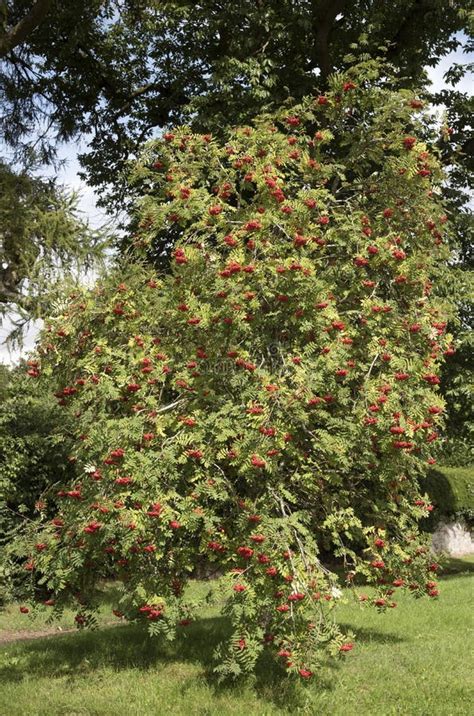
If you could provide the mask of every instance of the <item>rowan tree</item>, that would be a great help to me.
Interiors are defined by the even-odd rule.
[[[144,140],[177,123],[191,123],[193,130],[225,136],[228,124],[247,122],[264,110],[272,110],[291,97],[296,101],[313,92],[324,93],[332,71],[341,71],[353,62],[354,53],[363,52],[373,56],[384,55],[405,87],[416,88],[420,100],[446,109],[445,135],[449,135],[449,142],[440,137],[441,160],[448,173],[443,188],[446,209],[454,228],[451,239],[460,271],[454,271],[450,289],[458,293],[459,320],[449,324],[468,353],[472,323],[472,307],[465,308],[467,269],[472,269],[472,213],[469,206],[469,190],[472,186],[472,100],[458,83],[470,70],[468,53],[472,50],[472,9],[469,2],[438,0],[395,0],[389,3],[378,0],[235,0],[231,3],[214,0],[192,1],[95,0],[68,2],[53,0],[3,0],[0,4],[0,101],[3,107],[0,137],[17,159],[30,166],[32,154],[45,162],[54,162],[60,143],[81,138],[87,146],[80,159],[88,184],[97,189],[98,203],[112,210],[130,208],[141,188],[131,191],[126,178],[129,159],[134,160]],[[459,425],[466,397],[463,359],[459,358],[444,379],[453,425]],[[436,66],[440,59],[463,47],[467,62],[454,62],[446,74],[449,87],[433,93],[427,81],[426,68]],[[129,249],[127,233],[117,245],[123,253]],[[169,235],[167,252],[160,257],[166,264],[173,237]],[[469,422],[461,430],[469,431]]]
[[[232,624],[232,637],[218,649],[216,669],[223,678],[252,670],[262,650],[268,647],[289,671],[309,679],[322,659],[352,650],[354,642],[336,623],[341,581],[327,560],[339,560],[356,599],[380,611],[395,607],[398,590],[437,597],[436,568],[424,537],[418,533],[417,521],[433,509],[418,489],[418,478],[433,462],[444,404],[439,392],[439,366],[453,350],[445,327],[451,304],[435,292],[447,268],[446,218],[438,193],[443,177],[434,151],[419,139],[421,102],[411,91],[393,88],[393,81],[376,62],[368,61],[330,79],[327,92],[281,108],[229,132],[224,141],[180,127],[145,147],[133,178],[148,189],[139,202],[139,227],[133,239],[134,260],[100,281],[94,290],[75,293],[64,311],[49,321],[28,371],[32,380],[55,380],[57,401],[77,425],[73,459],[78,477],[50,495],[59,505],[55,518],[41,517],[17,548],[25,558],[25,584],[53,614],[72,601],[77,605],[77,624],[91,625],[101,576],[112,573],[123,590],[114,613],[169,638],[200,614],[187,599],[185,585],[200,564],[213,564],[219,578],[213,582]],[[176,239],[170,273],[152,270],[150,261],[168,233]]]

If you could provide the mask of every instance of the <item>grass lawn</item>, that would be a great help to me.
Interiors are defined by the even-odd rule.
[[[408,595],[400,595],[397,608],[382,614],[351,604],[340,606],[340,620],[357,635],[356,648],[334,665],[325,667],[308,685],[285,679],[284,672],[267,659],[260,664],[255,682],[244,685],[218,686],[210,673],[212,647],[226,631],[226,622],[210,610],[202,621],[187,628],[178,642],[165,645],[151,639],[136,626],[126,625],[114,628],[107,625],[110,606],[105,605],[102,619],[106,624],[95,632],[76,632],[25,641],[0,644],[0,716],[166,716],[249,715],[294,714],[361,716],[467,716],[472,713],[473,675],[472,641],[474,582],[474,559],[451,560],[448,570],[441,579],[441,599],[415,601]],[[0,633],[17,635],[23,629],[45,631],[45,622],[32,622],[14,606],[0,614]],[[64,629],[73,625],[70,613],[61,624]]]

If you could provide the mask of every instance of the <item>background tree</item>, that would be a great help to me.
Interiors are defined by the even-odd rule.
[[[54,287],[67,277],[78,277],[81,271],[88,271],[102,255],[106,244],[104,232],[92,231],[78,213],[76,198],[57,185],[54,181],[36,177],[25,171],[15,171],[4,162],[0,162],[0,316],[16,317],[17,327],[21,328],[25,321],[45,315],[51,302]]]
[[[3,0],[3,39],[0,43],[3,119],[3,139],[20,153],[34,142],[41,159],[51,159],[58,142],[84,135],[89,145],[81,159],[89,185],[100,188],[100,203],[121,207],[130,198],[122,170],[144,141],[163,127],[190,120],[196,130],[221,134],[227,125],[249,120],[265,108],[276,107],[290,96],[297,101],[310,92],[324,90],[331,72],[345,68],[352,44],[365,37],[365,51],[376,56],[385,45],[388,57],[407,86],[419,86],[425,75],[425,67],[435,65],[441,57],[461,45],[455,34],[468,26],[468,3],[439,0],[359,0],[349,3],[345,0],[240,0],[231,3],[214,0],[192,1],[93,0],[76,2]],[[456,106],[464,118],[468,115],[458,92],[434,99]],[[472,157],[472,141],[463,135],[461,142]],[[462,76],[462,67],[451,76]]]

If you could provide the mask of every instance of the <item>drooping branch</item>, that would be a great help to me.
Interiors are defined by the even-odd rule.
[[[112,111],[109,116],[111,121],[114,123],[131,109],[134,101],[145,94],[156,91],[160,93],[160,98],[170,99],[172,96],[176,105],[181,106],[185,104],[189,101],[189,97],[179,90],[175,91],[172,86],[155,81],[150,82],[142,86],[132,89],[128,92],[125,88],[119,87],[115,79],[111,77],[109,71],[98,58],[93,54],[89,48],[78,46],[78,54],[85,59],[93,63],[98,81],[109,99],[114,103],[121,101],[120,106]],[[160,126],[164,125],[168,119],[169,114],[169,110],[165,110]],[[156,126],[155,123],[150,126]]]
[[[15,26],[8,31],[2,29],[2,35],[0,38],[0,57],[5,57],[9,52],[29,38],[31,34],[43,21],[51,8],[52,0],[37,0],[27,15],[20,20]],[[3,14],[6,20],[6,11],[5,9],[6,3],[2,3],[3,7]]]

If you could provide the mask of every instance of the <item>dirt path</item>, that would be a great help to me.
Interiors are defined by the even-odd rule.
[[[78,630],[74,628],[63,629],[51,628],[38,631],[20,630],[16,630],[5,632],[0,632],[0,644],[5,644],[13,642],[43,638],[76,632]]]
[[[78,629],[74,627],[66,628],[51,627],[40,630],[18,630],[0,631],[0,645],[14,642],[32,640],[57,636],[60,636],[73,633],[78,633]],[[120,626],[122,624],[115,621],[111,621],[109,622],[105,622],[100,625],[101,628],[106,627],[108,628]]]

